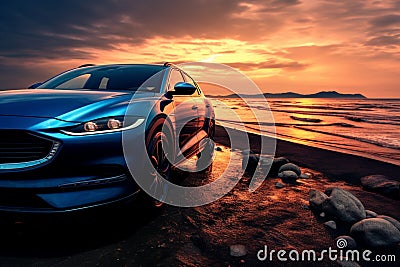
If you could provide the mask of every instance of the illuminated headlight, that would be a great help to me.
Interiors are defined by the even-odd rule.
[[[105,133],[127,130],[135,128],[139,126],[144,122],[144,118],[131,116],[117,116],[115,117],[103,118],[87,122],[76,126],[61,130],[64,133],[71,135],[85,135]]]
[[[97,124],[93,122],[88,122],[84,124],[84,130],[87,132],[93,132],[97,130]]]
[[[123,126],[123,122],[119,121],[121,120],[115,119],[109,119],[107,125],[109,129],[117,129],[122,127]]]

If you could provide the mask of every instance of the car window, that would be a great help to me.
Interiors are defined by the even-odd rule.
[[[184,82],[184,80],[181,74],[181,72],[175,69],[172,69],[170,76],[169,85],[169,90],[173,90],[175,85],[179,82]]]
[[[108,77],[103,77],[101,80],[99,87],[99,89],[107,89],[107,86],[109,79]]]
[[[55,87],[56,89],[60,89],[60,88],[64,89],[68,89],[83,88],[90,77],[92,75],[88,74],[85,74],[81,75],[72,79],[62,83]]]
[[[143,90],[149,92],[159,92],[164,74],[165,68],[161,66],[145,65],[107,65],[95,67],[80,68],[65,72],[52,78],[41,85],[37,88],[54,89],[85,89],[100,90],[127,90],[132,91]]]

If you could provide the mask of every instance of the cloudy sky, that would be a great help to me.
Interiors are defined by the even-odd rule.
[[[337,90],[344,93],[362,93],[369,97],[400,97],[400,0],[358,0],[344,1],[330,0],[118,0],[74,0],[64,1],[40,0],[32,1],[15,0],[1,2],[0,31],[0,88],[20,88],[49,77],[61,71],[86,63],[127,63],[184,62],[199,61],[223,63],[238,69],[255,81],[264,92],[279,92],[292,91],[308,93],[324,90]]]

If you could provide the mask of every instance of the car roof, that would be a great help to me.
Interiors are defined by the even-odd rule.
[[[110,67],[111,68],[117,67],[115,68],[122,67],[120,68],[127,67],[144,67],[155,68],[164,69],[168,66],[153,64],[105,64],[99,65],[89,64],[85,64],[78,67],[76,68],[87,68],[98,69]]]
[[[131,66],[135,66],[142,67],[140,66],[146,67],[144,66],[155,67],[165,68],[170,67],[174,67],[178,68],[177,66],[170,62],[166,62],[163,64],[143,64],[127,63],[123,63],[107,64],[103,64],[99,65],[88,63],[90,64],[84,64],[77,67],[77,68],[96,67],[116,67]]]

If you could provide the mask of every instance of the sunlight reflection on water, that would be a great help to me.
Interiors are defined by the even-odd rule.
[[[299,143],[372,158],[400,165],[400,141],[399,137],[400,127],[400,100],[352,99],[268,99],[275,121],[277,137],[283,139]],[[235,108],[235,112],[239,114],[247,129],[252,132],[259,132],[254,116],[239,98],[222,98],[221,100],[230,107]],[[225,110],[216,105],[217,118],[225,119]],[[259,112],[264,112],[265,108],[261,105],[257,106],[258,99],[252,97],[251,101]],[[228,124],[235,126],[236,121],[229,121]]]

